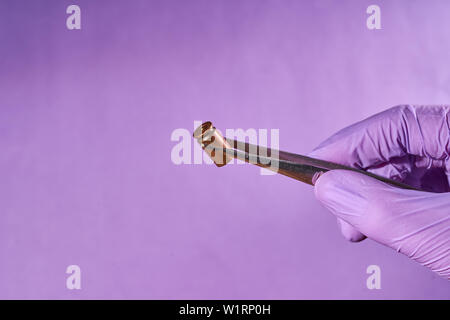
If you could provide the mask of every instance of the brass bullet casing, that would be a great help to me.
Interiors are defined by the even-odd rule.
[[[212,124],[209,120],[198,127],[194,132],[193,136],[198,142],[201,146],[204,151],[207,152],[210,157],[216,165],[216,166],[221,167],[225,165],[234,158],[226,153],[226,149],[231,149],[231,147],[225,139]]]

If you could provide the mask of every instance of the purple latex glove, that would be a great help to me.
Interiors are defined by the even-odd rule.
[[[397,106],[343,129],[328,139],[312,152],[309,156],[369,171],[376,174],[407,183],[413,186],[430,192],[407,190],[394,187],[359,173],[343,170],[333,170],[325,173],[319,177],[315,185],[315,194],[318,200],[337,217],[343,235],[351,241],[360,241],[367,237],[392,248],[402,253],[444,277],[450,280],[450,193],[442,193],[449,191],[450,155],[450,106]]]

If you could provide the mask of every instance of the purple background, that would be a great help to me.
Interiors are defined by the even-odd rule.
[[[234,165],[220,169],[205,165],[173,165],[169,154],[176,143],[169,139],[175,128],[193,129],[193,120],[212,120],[218,128],[280,128],[280,149],[304,154],[338,129],[398,103],[427,104],[450,103],[450,1],[359,1],[241,0],[138,1],[60,0],[50,1],[0,0],[0,298],[52,298],[71,299],[90,298],[211,299],[390,298],[450,298],[449,283],[405,257],[371,241],[352,245],[341,237],[334,218],[316,202],[311,187],[282,176],[260,176],[258,168]],[[82,268],[82,290],[66,290],[66,267],[74,263]],[[82,9],[82,31],[66,29],[66,7],[77,3]],[[366,266],[377,263],[382,269],[382,290],[366,289]],[[366,29],[366,7],[372,3],[381,6],[382,30]]]

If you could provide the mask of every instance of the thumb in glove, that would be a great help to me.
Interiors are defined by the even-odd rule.
[[[321,175],[315,183],[315,197],[341,221],[341,230],[347,228],[363,235],[404,254],[445,278],[450,279],[450,195],[446,193],[433,193],[411,190],[400,189],[359,173],[345,170],[332,170]]]

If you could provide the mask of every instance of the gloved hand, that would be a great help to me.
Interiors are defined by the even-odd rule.
[[[350,241],[361,241],[367,237],[396,250],[434,271],[445,278],[450,279],[450,193],[442,193],[450,191],[448,179],[450,172],[450,107],[438,106],[397,106],[343,129],[322,143],[309,156],[365,170],[379,175],[403,182],[430,192],[400,189],[359,173],[345,170],[332,170],[321,175],[315,183],[315,197],[338,218],[342,234]]]

